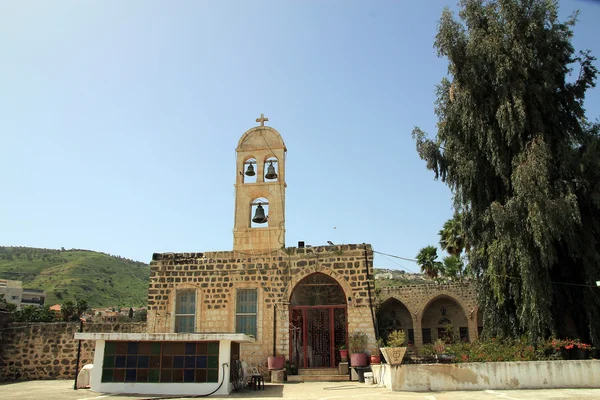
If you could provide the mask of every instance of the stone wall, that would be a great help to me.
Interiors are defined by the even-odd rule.
[[[470,340],[475,340],[478,336],[478,309],[475,283],[468,283],[414,285],[392,288],[386,288],[378,289],[376,294],[380,311],[394,310],[398,316],[399,324],[403,324],[414,330],[414,343],[417,347],[423,344],[422,328],[427,328],[431,329],[431,338],[433,342],[437,337],[437,328],[442,327],[438,322],[444,318],[450,319],[456,330],[466,324]],[[383,320],[385,316],[379,315],[378,319]],[[440,309],[445,308],[445,315]]]
[[[175,332],[175,301],[177,290],[187,290],[192,289],[196,291],[196,318],[195,331],[200,332],[235,332],[235,315],[236,288],[258,288],[257,338],[256,343],[242,345],[241,358],[253,365],[265,365],[268,356],[273,355],[274,344],[277,355],[289,356],[289,302],[294,288],[304,278],[314,273],[323,273],[335,279],[340,285],[347,299],[348,319],[348,331],[362,330],[369,336],[371,349],[375,348],[375,335],[370,305],[374,305],[372,269],[373,252],[370,245],[339,245],[275,250],[267,253],[218,252],[198,253],[154,254],[151,269],[148,305],[148,333]]]
[[[10,325],[1,332],[0,341],[0,382],[9,381],[49,379],[75,379],[78,342],[74,338],[74,334],[79,331],[79,323],[37,323],[33,324],[17,323]],[[84,325],[84,332],[147,332],[146,323],[125,323],[103,324],[88,323]],[[94,347],[94,341],[82,341],[79,369],[86,364],[93,363]]]

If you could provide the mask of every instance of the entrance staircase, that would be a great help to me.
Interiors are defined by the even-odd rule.
[[[349,381],[349,375],[340,375],[337,368],[313,368],[309,369],[298,369],[298,375],[288,375],[287,378],[288,382],[330,382]]]

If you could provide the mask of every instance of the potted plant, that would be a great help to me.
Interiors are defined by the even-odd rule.
[[[433,347],[434,347],[436,354],[436,359],[437,359],[439,363],[448,363],[452,361],[455,357],[455,355],[451,354],[447,354],[445,353],[446,347],[446,345],[443,340],[438,338],[435,343]]]
[[[348,349],[347,349],[345,344],[341,344],[338,348],[341,360],[341,362],[347,362],[348,360]]]
[[[285,365],[286,372],[288,376],[295,375],[299,374],[298,373],[298,368],[288,360],[286,360]]]
[[[368,336],[363,332],[358,331],[351,334],[349,338],[349,344],[351,355],[351,364],[353,367],[368,366],[368,359],[367,355],[365,351],[368,341]]]
[[[370,359],[370,363],[371,365],[376,364],[380,364],[381,362],[381,357],[380,348],[384,347],[385,343],[384,339],[380,337],[377,341],[376,344],[376,349],[374,354],[371,354]]]
[[[388,335],[387,346],[380,349],[384,356],[387,362],[391,365],[400,365],[406,353],[407,349],[404,345],[406,338],[406,333],[402,330],[394,330]]]

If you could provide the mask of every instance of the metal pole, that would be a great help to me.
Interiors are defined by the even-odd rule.
[[[277,356],[276,351],[276,343],[277,323],[277,315],[276,304],[273,304],[274,312],[273,334],[273,357]]]
[[[366,266],[367,276],[367,284],[369,300],[369,304],[370,306],[373,324],[375,332],[375,339],[379,339],[378,325],[375,314],[373,308],[372,297],[371,292],[370,277],[371,275],[369,271],[369,262],[368,257],[367,246],[368,245],[364,244],[365,266]]]
[[[81,338],[78,342],[77,356],[76,363],[75,375],[74,390],[77,390],[77,385],[79,368],[81,351]],[[80,319],[80,323],[79,332],[81,333],[83,330],[83,320]]]

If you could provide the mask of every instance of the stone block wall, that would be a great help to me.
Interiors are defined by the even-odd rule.
[[[74,334],[79,331],[80,323],[57,323],[11,324],[1,332],[0,343],[0,382],[9,381],[51,379],[74,379],[76,374],[76,366],[78,342],[74,338]],[[90,323],[84,325],[84,332],[147,332],[146,323],[124,323],[104,324]],[[94,341],[87,341],[82,341],[79,369],[86,364],[93,363],[94,349]]]
[[[235,332],[235,312],[236,290],[240,288],[258,288],[257,339],[255,343],[242,345],[241,357],[250,364],[265,365],[268,356],[272,355],[274,343],[277,355],[289,356],[289,302],[294,288],[304,278],[314,273],[323,273],[335,279],[343,289],[346,297],[348,310],[348,331],[362,330],[369,336],[371,350],[375,345],[375,334],[370,305],[375,304],[372,271],[373,254],[371,245],[347,245],[281,249],[264,253],[238,252],[176,253],[154,254],[151,269],[148,304],[148,333],[175,332],[175,302],[177,290],[187,290],[192,289],[196,291],[196,320],[195,331],[200,332]]]
[[[377,289],[378,306],[388,305],[395,300],[403,304],[408,311],[412,320],[412,328],[414,332],[415,346],[423,345],[422,328],[431,328],[432,342],[437,338],[437,328],[443,326],[436,322],[444,317],[449,318],[457,329],[466,322],[470,340],[478,338],[478,307],[475,283],[470,282],[464,283],[442,284],[427,284]],[[441,311],[442,307],[446,309],[446,315],[442,315]],[[399,314],[404,319],[404,314]]]

